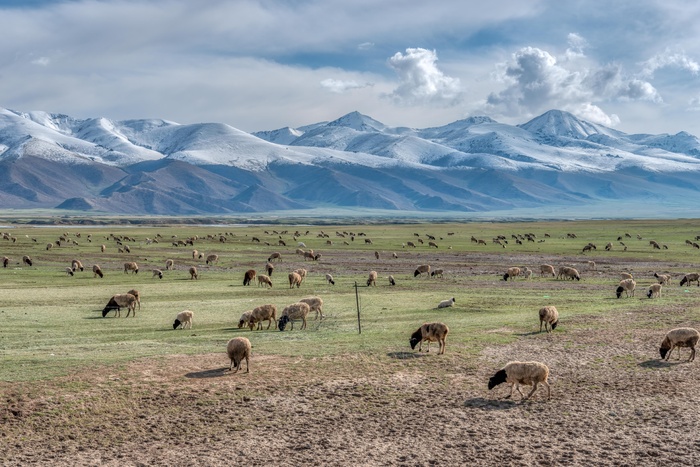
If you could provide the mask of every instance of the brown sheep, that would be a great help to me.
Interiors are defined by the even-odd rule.
[[[104,275],[99,265],[96,264],[92,266],[93,276],[93,277],[97,277],[98,276],[103,279]]]
[[[431,268],[430,265],[419,265],[416,269],[414,273],[414,277],[416,277],[425,273],[428,278],[430,277]]]
[[[376,280],[378,275],[376,271],[370,271],[367,282],[367,286],[368,286],[372,285],[376,287]]]
[[[244,275],[243,286],[247,286],[250,285],[251,281],[254,281],[257,274],[255,270],[251,269],[247,271],[246,271]]]
[[[693,281],[697,282],[697,283],[700,288],[700,274],[696,273],[689,273],[691,274],[686,274],[683,278],[680,283],[680,286],[687,284],[689,287]]]
[[[294,287],[296,285],[297,288],[299,288],[302,282],[302,278],[299,274],[295,272],[291,272],[288,276],[289,279],[290,289]]]
[[[189,273],[191,277],[191,281],[193,279],[198,279],[198,272],[196,267],[194,266],[193,266],[189,268]]]
[[[510,394],[505,398],[509,398],[513,395],[513,390],[517,389],[519,393],[523,396],[523,400],[527,400],[533,395],[537,388],[539,383],[544,384],[547,388],[547,398],[551,400],[551,389],[547,380],[549,375],[549,369],[545,364],[538,362],[520,362],[514,361],[506,364],[504,368],[498,371],[494,376],[489,379],[488,386],[489,391],[499,384],[506,382],[511,384],[511,389]],[[519,387],[521,385],[533,385],[531,392],[525,397]]]
[[[124,273],[127,274],[131,270],[133,274],[137,274],[139,269],[137,263],[133,262],[127,262],[125,263],[124,264]]]
[[[248,339],[244,337],[234,337],[227,344],[227,354],[230,360],[230,364],[229,371],[232,371],[235,366],[234,374],[241,369],[243,358],[246,362],[246,373],[249,373],[249,357],[250,359],[252,345]]]
[[[668,332],[663,341],[660,347],[660,352],[661,358],[667,360],[669,359],[674,348],[678,347],[678,357],[680,360],[680,347],[686,347],[691,349],[690,358],[689,356],[688,363],[694,360],[696,351],[695,348],[700,338],[700,332],[693,328],[677,328]]]
[[[279,319],[278,328],[280,331],[284,331],[287,323],[291,322],[291,330],[293,330],[293,326],[294,320],[298,320],[301,319],[303,323],[301,329],[302,330],[306,328],[307,324],[306,318],[311,309],[307,303],[299,302],[288,306],[283,309],[281,318]]]
[[[135,315],[137,300],[135,296],[129,293],[124,294],[118,294],[111,297],[108,303],[102,311],[102,316],[105,317],[110,311],[115,310],[115,317],[120,317],[120,307],[127,307],[127,318],[133,309],[134,315],[135,318]]]
[[[257,277],[258,283],[258,287],[263,286],[272,288],[273,286],[272,282],[269,276],[262,274],[258,274]]]
[[[449,332],[449,328],[444,323],[438,322],[434,323],[425,323],[415,331],[413,332],[409,341],[409,342],[413,350],[417,344],[419,347],[419,352],[422,351],[422,342],[427,341],[428,345],[426,352],[429,352],[430,343],[437,341],[439,344],[439,350],[438,355],[445,353],[446,343],[446,337]]]
[[[544,323],[545,331],[548,333],[550,333],[557,327],[559,318],[558,311],[555,306],[546,306],[539,309],[540,328],[539,332],[542,332],[542,326]],[[549,323],[549,329],[546,327]]]
[[[542,277],[545,275],[550,275],[551,273],[552,278],[556,276],[554,267],[548,264],[544,264],[540,266],[540,276]]]
[[[276,319],[277,310],[276,306],[272,304],[266,304],[254,308],[251,312],[251,317],[249,323],[250,328],[252,329],[255,323],[257,323],[257,329],[262,331],[262,321],[268,321],[267,329],[269,329],[273,321],[275,324],[275,329],[277,329],[277,317]]]

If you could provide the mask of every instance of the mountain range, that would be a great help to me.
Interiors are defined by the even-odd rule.
[[[319,209],[386,210],[396,212],[441,212],[474,213],[558,206],[565,210],[602,202],[614,211],[616,203],[655,209],[662,205],[692,206],[700,191],[700,140],[684,131],[674,135],[628,134],[580,119],[565,111],[551,110],[521,125],[502,124],[486,116],[472,117],[434,128],[390,127],[356,111],[332,121],[250,134],[221,123],[182,124],[156,119],[113,121],[105,118],[79,119],[65,115],[0,109],[0,205],[7,209],[50,208],[135,215],[179,215],[257,213]]]

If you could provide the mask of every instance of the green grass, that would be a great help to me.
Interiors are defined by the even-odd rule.
[[[485,346],[506,343],[537,330],[537,309],[546,304],[556,304],[565,322],[568,317],[639,310],[660,304],[687,307],[689,315],[697,318],[700,288],[680,288],[674,283],[659,301],[614,300],[612,275],[617,263],[648,265],[638,273],[650,274],[648,262],[676,275],[693,270],[700,253],[684,243],[700,233],[700,220],[671,221],[606,221],[503,223],[287,226],[116,226],[79,228],[72,226],[37,228],[23,225],[5,230],[18,240],[0,240],[0,256],[11,257],[10,267],[0,270],[0,381],[36,381],[102,365],[117,365],[142,357],[222,352],[229,338],[243,334],[252,340],[255,353],[309,358],[354,354],[388,355],[410,351],[408,336],[424,321],[443,321],[451,327],[448,350],[469,360]],[[275,303],[281,313],[282,307],[306,295],[320,295],[324,300],[325,321],[309,320],[308,329],[280,332],[239,330],[236,325],[242,312],[264,303]],[[548,257],[553,264],[596,260],[609,275],[584,274],[584,281],[554,288],[552,278],[506,283],[499,279],[505,265],[528,265],[533,269]],[[135,288],[141,292],[143,305],[136,318],[102,318],[100,313],[110,296]],[[244,271],[252,267],[262,273],[266,258],[274,251],[281,251],[284,261],[275,264],[274,289],[241,286]],[[194,248],[206,254],[217,253],[221,259],[214,268],[191,258],[192,247],[172,247],[171,235],[181,239],[198,235]],[[412,270],[420,263],[441,264],[449,271],[444,280],[413,279]],[[291,235],[298,229],[303,235],[297,239],[324,256],[319,263],[305,262],[293,253],[297,246]],[[305,266],[311,273],[301,289],[290,290],[285,282],[288,271]],[[195,311],[193,330],[172,330],[175,315],[186,308]],[[135,237],[131,254],[118,253],[110,234]],[[510,234],[532,232],[546,242],[513,245]],[[151,278],[151,268],[163,268],[166,258],[175,259],[177,270],[165,272],[165,279]],[[87,269],[69,278],[64,271],[74,257],[80,259]],[[358,334],[354,282],[359,284],[363,334]],[[63,232],[78,243],[46,250]],[[140,265],[139,275],[123,274],[122,263],[133,260]],[[369,269],[379,271],[378,287],[364,287]],[[443,310],[434,309],[438,301],[455,296],[456,307]],[[511,243],[504,249],[490,242],[495,235],[505,235]],[[105,272],[105,279],[93,279],[90,267],[97,262]],[[402,244],[416,240],[415,232],[426,242],[415,249],[402,248]],[[188,280],[187,267],[197,264],[201,280]],[[624,253],[616,239],[628,231],[634,238],[623,240],[629,247]],[[598,250],[582,256],[581,249],[588,242],[597,243]],[[651,250],[649,239],[668,245],[669,250]],[[335,232],[366,233],[354,239],[336,237]],[[17,263],[28,253],[36,263],[30,268]],[[426,234],[434,235],[440,249],[429,249]],[[652,280],[647,277],[638,283],[638,297]],[[384,277],[393,273],[399,285],[390,288]],[[330,287],[323,277],[331,271],[338,285]],[[488,240],[486,247],[470,242],[471,235]],[[487,262],[472,254],[485,252],[493,254]],[[146,244],[144,240],[161,234],[159,243]],[[609,240],[616,246],[611,253],[602,249]],[[577,240],[564,238],[569,231],[577,234]],[[281,234],[288,247],[276,245]],[[100,244],[108,245],[106,253],[100,253]],[[223,244],[217,238],[229,232]],[[380,261],[374,260],[374,251],[380,252]],[[564,323],[556,332],[568,332]],[[251,242],[254,235],[263,242]],[[394,251],[400,258],[390,259]]]

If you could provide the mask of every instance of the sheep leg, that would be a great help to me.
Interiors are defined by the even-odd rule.
[[[694,346],[689,348],[691,349],[691,351],[690,358],[689,356],[688,362],[692,362],[694,360],[696,351]]]
[[[245,358],[246,360],[246,373],[249,373],[249,357],[247,354]]]
[[[527,396],[522,399],[524,400],[528,400],[534,393],[537,389],[538,385],[538,382],[534,382],[533,387],[533,388]]]
[[[510,392],[506,397],[505,395],[505,399],[508,399],[512,397],[515,384],[513,383],[511,383]]]
[[[303,323],[301,329],[302,330],[306,329],[307,325],[307,322],[305,317],[302,318]]]
[[[446,353],[445,352],[445,347],[446,343],[444,339],[443,339],[439,341],[439,347],[440,347],[438,355]]]

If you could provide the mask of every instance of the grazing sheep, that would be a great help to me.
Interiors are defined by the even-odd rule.
[[[139,269],[137,263],[135,262],[127,262],[125,263],[124,264],[124,273],[127,274],[131,270],[133,274],[137,274]]]
[[[93,277],[97,277],[98,276],[103,279],[104,275],[99,265],[96,264],[92,266],[93,276]]]
[[[71,265],[71,269],[75,272],[78,270],[82,271],[80,272],[84,271],[84,269],[83,265],[79,260],[75,259],[73,259]]]
[[[671,277],[670,275],[654,273],[654,277],[657,278],[658,282],[661,284],[666,285],[670,285],[670,281]]]
[[[278,329],[283,332],[287,323],[291,322],[291,330],[293,330],[293,326],[294,320],[298,320],[301,319],[303,323],[301,329],[302,330],[306,328],[307,324],[306,318],[310,310],[308,303],[298,302],[283,308],[282,315],[278,323]]]
[[[657,297],[655,298],[660,298],[661,294],[662,285],[658,283],[654,284],[652,284],[649,288],[647,293],[647,297],[651,299],[652,298]]]
[[[174,260],[170,259],[167,259],[165,263],[165,269],[168,270],[173,270],[174,268]]]
[[[391,286],[395,286],[396,284],[394,277],[391,275],[389,275],[388,278],[389,282]]]
[[[649,245],[653,247],[653,249],[661,249],[661,248],[658,242],[651,240],[650,242],[649,240]]]
[[[33,264],[33,262],[30,256],[26,255],[24,255],[22,259],[23,264],[27,265],[28,266],[32,266]]]
[[[288,276],[290,287],[290,289],[294,287],[296,285],[297,288],[299,288],[302,282],[302,278],[299,274],[295,272],[291,272]]]
[[[693,328],[677,328],[669,331],[666,335],[660,347],[660,354],[662,359],[668,360],[669,359],[674,348],[678,347],[678,358],[680,361],[680,347],[686,347],[692,349],[688,361],[689,362],[693,361],[696,353],[695,348],[700,338],[700,332]]]
[[[335,285],[335,282],[332,275],[329,273],[328,272],[325,276],[326,279],[329,284],[334,285]]]
[[[689,287],[693,281],[697,282],[699,287],[700,287],[700,274],[696,273],[689,273],[691,274],[686,274],[683,278],[680,283],[680,286],[687,284]]]
[[[595,261],[587,261],[587,269],[590,271],[595,271],[596,269],[596,265]]]
[[[206,264],[208,265],[212,265],[217,262],[219,258],[217,254],[211,254],[207,256],[206,260]]]
[[[506,364],[504,368],[498,371],[494,376],[489,379],[488,386],[489,391],[501,383],[508,382],[511,386],[510,394],[506,398],[512,397],[514,387],[523,396],[523,400],[527,400],[533,395],[537,388],[539,383],[544,384],[547,388],[547,400],[551,399],[551,389],[547,380],[549,375],[549,369],[545,364],[538,362],[522,362],[514,361]],[[526,396],[521,392],[519,385],[533,385],[531,392]]]
[[[192,259],[197,259],[197,258],[199,254],[198,250],[194,249],[192,252]]]
[[[252,331],[253,325],[254,327],[254,322],[251,322],[252,316],[252,310],[248,310],[243,313],[242,314],[239,321],[238,326],[239,329],[243,327],[244,326],[249,326]]]
[[[134,318],[135,315],[137,300],[135,296],[130,293],[125,294],[118,294],[111,297],[108,303],[102,311],[102,317],[106,317],[109,311],[115,310],[115,317],[120,317],[120,307],[127,307],[127,318],[132,310]]]
[[[438,247],[438,246],[435,242],[431,241],[429,241],[429,247],[433,247],[437,249]]]
[[[378,251],[375,251],[374,254],[376,259],[378,260],[380,259],[380,255]]]
[[[527,267],[524,267],[521,273],[524,277],[526,280],[530,280],[533,274],[533,271]]]
[[[10,261],[9,257],[3,257],[3,267],[6,268],[8,267]]]
[[[438,322],[433,323],[425,323],[415,331],[412,334],[409,343],[412,349],[415,349],[415,345],[419,345],[419,352],[422,351],[422,342],[427,341],[428,345],[426,352],[429,352],[430,343],[437,341],[439,344],[439,350],[438,355],[445,353],[446,339],[449,329],[444,323]]]
[[[251,317],[249,322],[249,326],[251,330],[256,322],[257,324],[257,329],[262,331],[262,321],[268,321],[267,329],[269,329],[273,321],[275,324],[275,330],[277,327],[277,309],[275,305],[271,304],[266,304],[254,308],[251,312]]]
[[[628,273],[621,273],[620,276],[622,280],[631,279],[633,279],[634,278],[632,274]]]
[[[258,276],[257,274],[258,285],[259,287],[264,285],[265,287],[269,286],[271,289],[273,286],[272,282],[269,276],[263,274],[259,274]]]
[[[619,300],[623,291],[625,292],[627,297],[634,296],[634,291],[636,286],[636,282],[632,279],[625,279],[620,281],[616,290],[616,295]]]
[[[374,285],[376,288],[376,280],[378,275],[376,271],[370,271],[367,282],[367,286]]]
[[[139,291],[135,289],[132,289],[127,292],[127,293],[133,295],[136,299],[139,309],[140,311],[141,307],[140,297],[140,293]]]
[[[510,277],[511,281],[516,277],[520,275],[521,271],[522,270],[518,267],[509,267],[503,277],[504,282],[505,281],[509,281],[508,280]]]
[[[607,251],[611,251],[613,247],[613,244],[610,242],[608,242],[605,247],[606,252]],[[622,237],[617,237],[620,238]]]
[[[247,286],[250,285],[251,281],[254,281],[257,274],[255,270],[251,269],[246,271],[244,275],[243,286]]]
[[[414,277],[416,277],[425,273],[428,278],[430,277],[431,268],[430,265],[419,265],[416,269],[414,273]]]
[[[54,243],[47,243],[46,248],[47,251],[52,249],[54,245],[52,244]]]
[[[191,281],[193,279],[198,279],[198,272],[196,267],[194,266],[193,266],[189,268],[189,273],[191,277]]]
[[[102,244],[101,247],[101,251],[103,254],[106,250],[106,245]]]
[[[163,277],[163,271],[159,269],[153,269],[152,272],[152,278],[157,276],[160,279],[164,278]]]
[[[405,244],[409,247],[416,248],[416,246],[414,242],[410,241],[409,241]]]
[[[553,266],[548,264],[544,264],[540,266],[540,276],[543,277],[544,275],[548,275],[551,274],[552,277],[555,277],[555,270]]]
[[[173,324],[173,328],[174,330],[181,326],[183,330],[187,327],[192,328],[193,316],[193,312],[189,310],[185,310],[178,313],[175,320]]]
[[[267,261],[270,262],[274,259],[275,259],[278,261],[282,261],[282,258],[280,253],[278,252],[274,252],[269,256]]]
[[[321,321],[324,317],[322,310],[323,304],[323,300],[319,297],[314,296],[310,296],[299,300],[300,303],[304,303],[308,304],[310,308],[310,312],[315,311],[315,320],[319,319],[319,314]]]
[[[250,341],[244,337],[234,337],[227,344],[227,354],[231,362],[230,364],[229,371],[232,371],[235,366],[235,374],[241,369],[243,358],[246,362],[246,373],[249,373],[249,360],[251,353],[251,349],[252,347]]]
[[[308,259],[315,260],[315,255],[312,249],[308,251],[304,252],[303,255],[305,261]]]
[[[436,269],[431,272],[431,277],[438,277],[443,278],[443,276],[444,270],[440,268],[441,269]]]
[[[72,276],[74,275],[73,269],[69,267],[67,267],[66,266],[65,271],[67,274],[67,275]]]
[[[559,318],[558,311],[555,306],[544,306],[539,310],[540,328],[539,332],[542,332],[542,326],[544,323],[545,331],[549,333],[557,327]],[[550,328],[547,328],[548,323]]]
[[[562,266],[559,270],[557,278],[576,280],[580,281],[580,275],[576,269],[566,266]]]
[[[270,262],[268,261],[265,266],[266,271],[268,276],[272,277],[271,276],[272,274],[274,269],[274,265]]]
[[[584,246],[582,251],[585,253],[585,252],[590,251],[593,249],[597,249],[595,245],[591,243],[588,244]]]
[[[441,301],[437,306],[438,309],[442,308],[451,307],[453,306],[456,301],[454,297],[452,299],[446,300]]]

